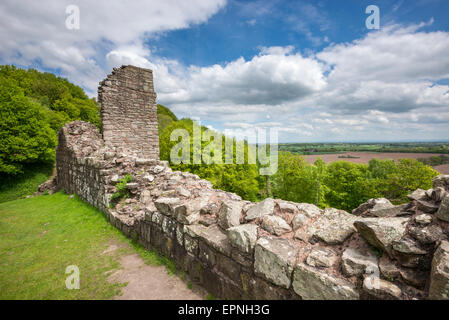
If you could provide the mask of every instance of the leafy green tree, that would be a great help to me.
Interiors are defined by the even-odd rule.
[[[356,207],[370,198],[376,197],[377,193],[375,186],[370,178],[370,173],[366,164],[356,164],[344,161],[337,161],[328,165],[327,170],[327,174],[325,178],[325,183],[328,189],[326,196],[326,202],[332,207],[349,211]]]
[[[317,185],[316,179],[317,175],[316,167],[309,164],[304,157],[293,154],[289,152],[280,152],[278,160],[278,171],[271,177],[272,185],[272,192],[275,197],[291,201],[300,202],[315,203],[316,199]]]
[[[187,171],[196,174],[202,178],[211,181],[215,187],[231,192],[234,192],[246,199],[254,201],[260,198],[259,192],[258,169],[257,164],[236,164],[236,151],[235,141],[233,141],[233,164],[225,164],[225,136],[221,137],[220,145],[223,164],[212,163],[206,165],[203,161],[199,164],[193,163],[193,155],[196,144],[193,143],[193,128],[194,122],[189,119],[181,119],[170,124],[163,130],[159,137],[160,159],[169,161],[173,170]],[[184,130],[187,140],[183,150],[179,148],[178,154],[181,158],[183,151],[187,152],[187,161],[183,163],[175,164],[171,156],[171,152],[181,143],[181,138],[171,142],[171,136],[174,130]],[[201,144],[201,150],[195,150],[196,153],[204,154],[207,147],[214,142],[210,141],[203,141]],[[245,143],[244,153],[247,160],[248,155],[248,147]],[[206,132],[207,128],[201,127],[202,136]]]
[[[0,76],[0,172],[8,174],[17,174],[22,172],[23,165],[28,163],[52,161],[54,158],[54,151],[56,144],[56,134],[51,128],[48,122],[45,114],[41,109],[39,104],[33,102],[24,95],[23,91],[11,81]]]
[[[414,159],[400,159],[397,163],[397,169],[386,177],[387,185],[385,192],[385,196],[391,200],[398,203],[407,201],[406,195],[419,188],[426,190],[432,187],[432,179],[439,174],[437,171],[426,165]]]
[[[49,73],[42,73],[33,69],[25,70],[6,65],[0,67],[1,92],[0,103],[0,137],[1,141],[0,152],[0,173],[14,175],[21,173],[24,166],[32,163],[53,161],[58,131],[64,124],[74,120],[81,120],[91,122],[99,127],[101,126],[98,106],[94,99],[89,99],[81,88],[72,84],[66,80]]]

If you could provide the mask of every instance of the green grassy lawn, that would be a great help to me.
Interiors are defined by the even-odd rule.
[[[173,262],[159,256],[154,252],[147,251],[141,246],[128,239],[107,221],[103,213],[77,198],[59,192],[54,194],[0,203],[0,299],[108,299],[120,293],[120,288],[126,284],[109,283],[106,279],[111,272],[119,267],[118,257],[137,251],[147,263],[158,265],[164,264],[171,274],[176,270]],[[80,271],[80,290],[68,290],[64,284],[69,275],[64,272],[69,265],[77,265]],[[130,245],[117,250],[112,254],[101,254],[112,242],[125,242]]]

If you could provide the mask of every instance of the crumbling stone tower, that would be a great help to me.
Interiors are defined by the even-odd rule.
[[[159,146],[156,95],[153,84],[153,75],[151,70],[128,65],[118,68],[114,68],[113,72],[104,80],[100,84],[98,91],[98,100],[101,106],[101,115],[103,127],[103,138],[107,146],[115,147],[119,150],[125,150],[130,151],[143,158],[154,159],[159,159]]]

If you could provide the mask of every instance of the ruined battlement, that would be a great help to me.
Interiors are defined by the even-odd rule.
[[[130,66],[117,69],[100,84],[99,99],[102,106],[103,132],[102,136],[94,125],[80,121],[69,123],[60,130],[57,151],[57,185],[68,192],[77,194],[84,200],[103,211],[114,226],[146,247],[173,259],[180,269],[218,298],[241,299],[449,299],[449,175],[436,177],[430,190],[417,190],[409,195],[410,203],[395,206],[386,199],[372,199],[350,213],[332,208],[321,209],[313,205],[268,198],[258,203],[243,200],[238,195],[213,188],[210,182],[190,173],[172,171],[167,162],[158,160],[157,113],[151,71]],[[112,202],[118,183],[126,175],[132,175],[132,181],[126,184],[128,196]]]
[[[154,90],[152,70],[134,67],[135,66],[124,66],[114,69],[112,73],[104,80],[100,84],[98,91],[98,101],[101,106],[101,116],[103,127],[102,135],[106,145],[120,149],[130,151],[141,157],[145,158],[158,159],[159,155],[158,125],[157,118],[156,94]]]

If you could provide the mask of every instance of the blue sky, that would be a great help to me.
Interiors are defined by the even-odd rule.
[[[58,74],[83,87],[90,96],[95,96],[98,83],[116,66],[131,64],[153,69],[158,102],[167,105],[180,117],[197,117],[204,125],[231,134],[258,128],[278,130],[280,142],[449,140],[449,0],[343,1],[245,1],[227,0],[159,1],[137,0],[130,2],[114,0],[61,0],[23,1],[3,0],[0,4],[0,63],[31,67]],[[380,10],[380,30],[368,30],[365,25],[367,5],[377,5]],[[71,4],[77,5],[80,13],[80,29],[66,28],[66,7]]]
[[[218,63],[220,64],[234,60],[241,56],[248,60],[259,52],[258,47],[285,46],[291,45],[304,52],[321,50],[331,43],[349,42],[362,37],[372,30],[365,28],[365,20],[368,15],[364,13],[367,6],[373,4],[377,5],[381,11],[381,23],[386,25],[395,23],[412,24],[430,20],[434,17],[434,23],[426,30],[449,30],[449,1],[405,1],[372,1],[351,0],[335,1],[232,1],[228,2],[226,6],[206,22],[189,28],[168,32],[155,39],[150,39],[145,43],[156,48],[158,54],[171,59],[176,59],[187,65],[205,66]],[[327,36],[327,42],[323,39]]]

